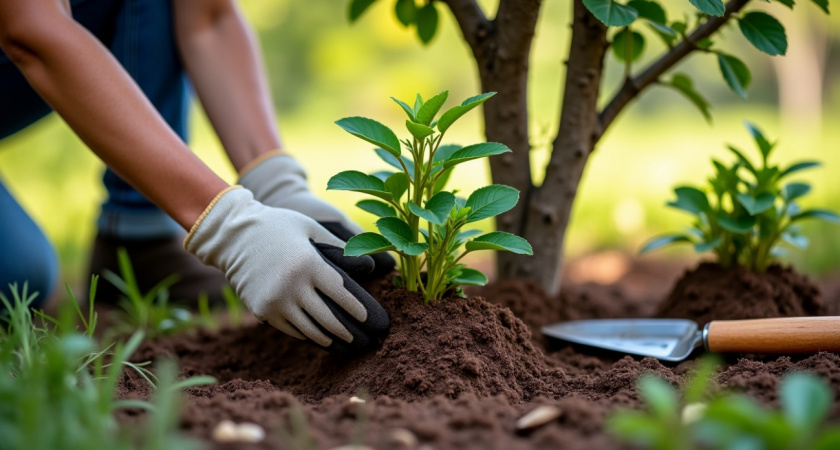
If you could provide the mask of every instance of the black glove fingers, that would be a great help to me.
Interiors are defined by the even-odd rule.
[[[353,257],[344,255],[344,249],[326,244],[312,242],[315,247],[327,260],[332,262],[338,267],[352,277],[361,277],[368,276],[375,268],[375,264],[374,259],[370,256]]]

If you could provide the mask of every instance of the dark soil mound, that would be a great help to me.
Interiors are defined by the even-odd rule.
[[[688,271],[678,280],[671,293],[659,307],[655,316],[659,317],[692,319],[703,325],[712,320],[730,320],[760,318],[824,315],[827,311],[821,299],[819,289],[805,276],[796,273],[789,267],[773,265],[764,273],[756,273],[741,266],[725,269],[714,263],[702,263],[696,269]]]
[[[554,396],[563,390],[563,371],[549,366],[543,353],[533,346],[529,329],[507,309],[487,302],[481,298],[451,299],[424,305],[421,296],[402,290],[385,292],[380,301],[392,317],[391,333],[380,349],[352,360],[338,359],[316,348],[302,344],[265,325],[255,325],[220,334],[201,332],[196,336],[176,336],[163,341],[147,344],[136,358],[142,360],[165,354],[176,356],[183,369],[190,373],[212,375],[223,381],[238,379],[269,381],[300,396],[304,402],[318,401],[330,395],[353,394],[363,390],[375,397],[386,395],[409,401],[437,395],[455,398],[467,393],[480,397],[503,395],[513,402],[527,401],[538,395]]]

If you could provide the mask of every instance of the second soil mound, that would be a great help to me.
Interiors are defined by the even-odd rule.
[[[773,264],[765,273],[757,273],[740,266],[726,269],[714,263],[702,263],[696,269],[688,271],[679,279],[670,294],[657,310],[656,317],[693,319],[702,325],[712,320],[731,320],[761,318],[824,315],[827,311],[821,299],[819,290],[807,277],[794,272],[791,268]]]
[[[339,359],[316,348],[296,341],[265,325],[250,326],[221,333],[199,332],[197,336],[176,336],[146,345],[136,356],[137,361],[161,354],[174,356],[187,374],[215,375],[222,383],[236,379],[263,380],[297,395],[305,402],[316,402],[328,396],[366,391],[373,397],[390,396],[410,401],[440,395],[455,399],[466,393],[481,397],[503,395],[513,402],[527,401],[537,396],[555,397],[565,389],[563,370],[550,366],[542,352],[533,346],[529,329],[506,308],[488,303],[483,298],[450,299],[425,305],[419,295],[402,290],[381,292],[380,300],[392,318],[391,333],[380,349],[352,360]]]

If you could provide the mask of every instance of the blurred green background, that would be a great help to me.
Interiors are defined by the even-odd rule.
[[[730,143],[755,151],[742,122],[748,118],[780,143],[776,161],[820,159],[825,167],[805,173],[815,189],[803,204],[840,210],[840,99],[840,16],[824,17],[811,2],[801,1],[794,13],[779,4],[754,3],[751,8],[767,9],[784,23],[788,31],[789,47],[787,57],[770,58],[751,47],[730,24],[718,45],[748,62],[754,79],[746,102],[730,91],[721,78],[714,55],[694,54],[676,69],[693,75],[698,90],[711,100],[714,120],[711,125],[678,93],[654,86],[621,115],[593,155],[582,181],[567,242],[567,256],[573,257],[612,248],[631,254],[652,234],[683,229],[690,218],[663,206],[677,183],[701,184],[711,172],[710,156],[731,160],[723,144]],[[445,6],[438,4],[442,19],[437,36],[427,48],[420,45],[412,29],[404,29],[394,17],[392,0],[380,0],[353,26],[346,21],[346,1],[254,0],[240,3],[258,33],[269,73],[284,144],[308,168],[311,188],[349,213],[368,228],[374,219],[351,205],[363,197],[345,192],[325,192],[326,181],[333,173],[350,168],[366,171],[383,167],[367,144],[344,133],[332,122],[344,116],[365,115],[399,129],[405,117],[389,96],[409,100],[417,91],[426,97],[449,88],[451,104],[480,92],[471,55]],[[99,178],[104,167],[54,114],[22,132],[0,142],[0,177],[48,234],[60,254],[64,280],[76,285],[85,277],[88,246],[95,233],[95,218],[104,195]],[[545,0],[531,57],[530,108],[535,173],[541,171],[557,127],[569,33],[570,0]],[[793,251],[789,260],[805,272],[820,277],[840,270],[840,226],[810,223],[805,230],[813,242],[808,252]],[[198,105],[192,120],[192,149],[230,182],[236,177]],[[467,116],[448,135],[451,143],[476,143],[483,135],[480,111]],[[460,167],[451,184],[469,191],[489,180],[487,165],[476,162]],[[616,89],[623,69],[609,54],[603,89],[605,97]],[[651,60],[664,48],[650,35],[645,60]],[[687,248],[660,252],[658,258],[690,258]],[[690,9],[686,1],[668,11],[671,19]],[[484,1],[485,10],[495,10],[495,1]]]

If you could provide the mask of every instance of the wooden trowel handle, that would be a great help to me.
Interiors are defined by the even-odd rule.
[[[820,351],[840,352],[840,317],[796,317],[794,318],[780,318],[724,321],[711,321],[704,330],[704,339],[707,349],[713,352],[770,353],[814,353]]]

